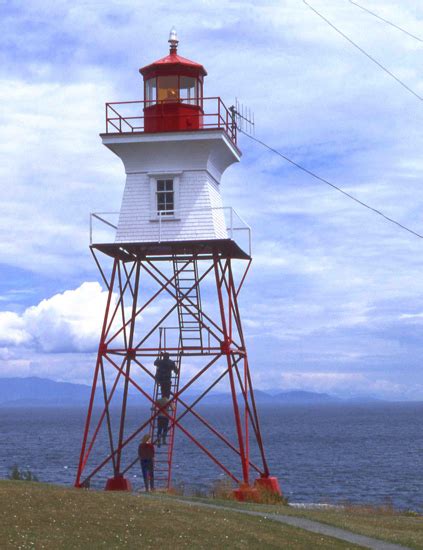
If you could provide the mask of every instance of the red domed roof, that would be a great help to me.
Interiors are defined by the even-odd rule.
[[[170,54],[140,69],[140,73],[146,78],[158,75],[188,74],[190,76],[205,76],[207,73],[203,65],[187,59],[179,55],[175,52],[171,52]]]

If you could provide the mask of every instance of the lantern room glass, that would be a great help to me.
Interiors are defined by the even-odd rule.
[[[158,95],[157,99],[160,101],[169,102],[177,102],[179,99],[178,80],[178,76],[159,76],[158,79]]]
[[[147,106],[156,102],[157,96],[157,83],[156,78],[152,78],[148,80],[147,79],[145,86],[145,98],[147,102]]]
[[[146,107],[150,106],[158,102],[179,102],[191,105],[202,105],[202,79],[194,77],[177,75],[169,75],[165,76],[160,76],[151,78],[145,81],[145,95]]]
[[[192,77],[180,76],[180,100],[185,103],[193,105],[197,105],[198,103],[197,83],[197,79]]]

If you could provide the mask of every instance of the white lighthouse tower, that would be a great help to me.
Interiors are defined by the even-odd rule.
[[[119,156],[125,167],[126,183],[118,222],[115,243],[143,242],[154,243],[166,241],[197,241],[227,239],[228,235],[220,191],[221,176],[227,167],[240,160],[241,153],[236,145],[236,129],[232,115],[218,98],[203,98],[203,80],[206,72],[203,66],[178,55],[177,50],[178,41],[176,33],[173,29],[170,36],[170,51],[169,55],[141,69],[144,80],[144,95],[143,116],[125,116],[117,113],[117,107],[130,110],[134,106],[133,102],[107,105],[107,133],[102,135],[103,144]]]
[[[270,476],[262,440],[237,299],[251,262],[251,231],[231,207],[223,206],[220,189],[222,175],[228,166],[240,160],[234,112],[226,108],[219,97],[207,98],[203,95],[204,66],[179,56],[176,31],[171,29],[169,55],[140,69],[144,83],[144,100],[106,104],[106,133],[101,134],[103,144],[121,159],[125,169],[126,181],[120,210],[114,222],[108,214],[92,214],[92,222],[103,222],[113,235],[91,233],[91,249],[109,292],[100,341],[76,481],[76,487],[87,486],[111,465],[113,476],[107,478],[106,489],[130,490],[127,472],[138,463],[136,445],[144,431],[150,432],[153,443],[157,443],[156,426],[159,414],[168,418],[167,444],[155,450],[156,487],[171,488],[175,432],[179,431],[200,449],[238,486],[235,493],[238,498],[259,494],[262,488],[281,494],[277,479]],[[197,412],[196,405],[217,385],[226,383],[231,396],[235,442],[231,441]],[[171,381],[170,406],[164,410],[158,404],[160,390],[153,364],[155,357],[168,353],[177,365]],[[230,464],[225,464],[214,448],[205,445],[184,426],[182,418],[188,413],[232,451],[234,458]],[[126,415],[132,388],[148,402],[148,413],[135,431],[127,432]],[[102,429],[106,434],[110,451],[99,463],[93,451]],[[164,297],[165,310],[151,322],[147,314]],[[153,280],[159,287],[153,294],[145,296],[143,278]],[[238,282],[231,268],[234,260],[240,260],[243,268]],[[187,394],[198,386],[202,391],[194,402],[188,402]],[[255,445],[262,465],[252,463],[249,451]],[[101,256],[113,259],[109,275],[102,265]],[[202,307],[201,296],[205,284],[208,289],[208,307]],[[190,374],[184,377],[185,361],[190,363]],[[100,400],[101,412],[95,420],[94,412]],[[207,376],[207,387],[198,384]],[[117,402],[119,406],[118,423],[115,419]],[[214,297],[210,298],[210,286],[214,287]]]

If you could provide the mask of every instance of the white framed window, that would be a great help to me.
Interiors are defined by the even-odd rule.
[[[165,220],[173,220],[178,219],[179,207],[179,175],[173,173],[171,174],[149,174],[150,180],[150,217],[151,221],[157,221],[160,217],[162,221]]]
[[[156,197],[156,201],[157,209],[159,215],[174,215],[175,198],[174,195],[174,183],[173,179],[157,179]]]

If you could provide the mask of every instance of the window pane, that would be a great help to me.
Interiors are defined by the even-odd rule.
[[[202,107],[203,93],[203,83],[200,79],[198,82],[198,93],[199,103]]]
[[[178,76],[163,76],[158,78],[158,99],[161,101],[178,101],[179,97],[178,92]]]
[[[165,180],[157,180],[157,189],[156,193],[157,201],[157,211],[162,212],[163,215],[173,215],[174,205],[174,198],[173,179],[167,179]]]
[[[151,104],[156,101],[157,92],[156,83],[156,78],[153,78],[146,81],[146,98],[145,96],[146,101],[148,101],[152,102]]]
[[[192,77],[186,77],[180,76],[180,98],[186,103],[193,104],[197,104],[196,83],[196,79]]]

